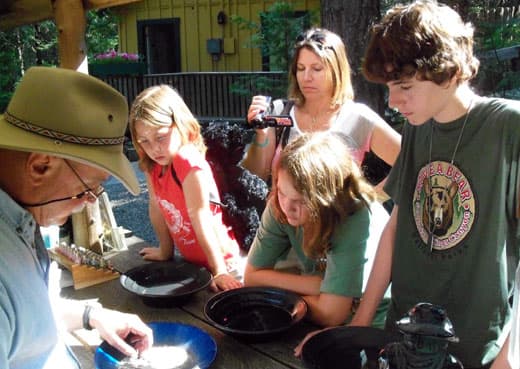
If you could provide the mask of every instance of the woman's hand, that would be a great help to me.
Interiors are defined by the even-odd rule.
[[[247,116],[247,120],[249,123],[259,114],[267,110],[269,107],[266,96],[259,95],[252,97],[252,102],[248,110]]]
[[[239,288],[244,285],[239,281],[229,274],[222,273],[214,277],[212,281],[210,286],[212,291],[215,292],[224,291]]]
[[[104,308],[95,308],[91,310],[89,323],[92,327],[97,329],[101,337],[109,343],[109,344],[128,356],[135,356],[139,353],[145,351],[153,345],[153,332],[137,315],[124,313]]]
[[[169,260],[171,256],[167,255],[164,255],[160,247],[147,247],[140,250],[139,253],[143,258],[144,260],[155,261],[162,261]]]

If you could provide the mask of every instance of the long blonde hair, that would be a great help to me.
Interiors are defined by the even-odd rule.
[[[318,132],[304,134],[291,142],[282,151],[276,170],[285,170],[297,192],[303,196],[309,215],[307,222],[303,226],[303,243],[302,247],[306,255],[311,258],[322,258],[330,247],[330,240],[337,226],[355,212],[364,207],[369,207],[369,203],[375,199],[375,192],[373,188],[363,177],[360,169],[353,158],[346,144],[345,137],[339,133]],[[277,184],[274,182],[270,200],[274,209],[275,218],[282,223],[287,223],[287,219],[280,206],[277,191]]]
[[[311,28],[297,37],[294,49],[294,55],[290,66],[288,95],[289,99],[293,99],[297,105],[302,106],[305,102],[305,98],[298,84],[296,75],[299,55],[301,50],[305,48],[313,52],[320,57],[326,68],[327,78],[333,83],[333,91],[331,99],[331,106],[341,105],[347,101],[354,99],[354,94],[351,77],[351,69],[349,64],[345,45],[340,36],[326,29],[320,28]]]
[[[139,165],[142,170],[147,172],[150,171],[154,163],[152,159],[148,156],[137,140],[136,123],[139,122],[155,127],[172,127],[180,136],[182,145],[190,143],[197,147],[202,154],[206,153],[206,147],[201,132],[200,125],[176,90],[167,85],[156,85],[148,88],[142,91],[135,99],[131,107],[129,117],[129,126],[133,144],[139,156]]]

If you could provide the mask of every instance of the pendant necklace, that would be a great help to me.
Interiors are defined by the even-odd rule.
[[[435,218],[432,222],[432,206],[433,206],[431,197],[427,197],[426,200],[428,208],[428,220],[429,224],[428,235],[428,244],[430,248],[430,252],[434,251],[433,250],[433,246],[435,237],[434,233],[435,227]],[[450,162],[450,165],[453,166],[454,160],[458,150],[464,131],[467,122],[473,105],[474,98],[472,98],[467,109],[465,118],[462,125]],[[434,125],[433,120],[430,120],[431,129],[430,133],[429,152],[428,177],[430,192],[432,188],[431,177],[430,173],[432,172],[432,151],[433,143]],[[445,189],[446,192],[448,190],[449,186],[448,185]],[[454,182],[452,179],[452,183]]]

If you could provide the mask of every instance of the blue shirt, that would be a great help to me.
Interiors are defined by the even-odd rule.
[[[80,368],[79,364],[68,348],[60,338],[54,317],[48,292],[48,279],[49,259],[36,222],[32,215],[11,199],[4,191],[0,190],[0,268],[0,368],[5,369]]]

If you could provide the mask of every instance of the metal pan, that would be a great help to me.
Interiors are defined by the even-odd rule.
[[[283,289],[263,287],[244,287],[219,293],[207,301],[204,309],[204,313],[210,324],[227,334],[244,339],[258,341],[268,339],[287,330],[299,322],[305,315],[307,311],[307,305],[300,295]]]
[[[133,268],[120,276],[120,283],[125,289],[142,297],[145,304],[157,307],[176,305],[180,304],[186,301],[187,297],[207,287],[210,283],[212,279],[211,273],[205,268],[183,261],[167,261],[163,262],[154,262]]]
[[[370,327],[347,327],[343,326],[325,330],[311,337],[304,345],[302,349],[302,359],[306,367],[310,369],[356,369],[360,368],[364,362],[368,361],[371,363],[367,367],[372,368],[377,359],[380,350],[390,342],[394,342],[401,341],[402,337],[400,333],[386,331],[381,329]]]

